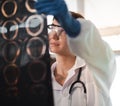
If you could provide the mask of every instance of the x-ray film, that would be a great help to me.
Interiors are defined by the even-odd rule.
[[[49,47],[48,49],[49,44],[48,42],[47,27],[47,23],[46,16],[43,14],[37,14],[36,9],[35,11],[34,6],[35,0],[0,0],[0,32],[0,106],[10,106],[8,105],[15,106],[53,106],[53,99],[52,86],[51,79],[50,62]]]

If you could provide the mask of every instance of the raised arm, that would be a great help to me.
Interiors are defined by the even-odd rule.
[[[53,15],[55,18],[61,25],[70,37],[76,37],[79,33],[81,28],[80,27],[80,23],[72,17],[68,10],[67,6],[64,0],[37,0],[39,1],[35,3],[35,8],[36,8],[38,13],[40,14],[44,13],[43,14],[49,15]]]
[[[87,20],[83,19],[79,19],[79,20],[81,24],[81,31],[79,35],[75,38],[71,39],[72,38],[68,37],[68,42],[70,46],[71,51],[77,55],[81,57],[85,60],[89,67],[89,68],[93,75],[96,82],[100,88],[107,87],[109,89],[113,80],[115,73],[116,67],[115,56],[113,52],[107,43],[102,39],[100,34],[98,30],[97,29],[94,24]]]

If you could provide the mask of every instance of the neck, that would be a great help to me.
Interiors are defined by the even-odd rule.
[[[77,58],[73,55],[66,55],[62,56],[58,56],[56,57],[57,65],[54,73],[56,81],[60,84],[63,85],[66,78],[68,74],[68,71],[71,67],[72,69],[72,67],[75,63],[75,59]]]
[[[67,55],[57,56],[56,58],[57,64],[56,69],[57,73],[62,74],[67,73],[70,68],[72,68],[72,67],[75,63],[76,56],[75,58],[75,56],[70,54],[71,55]]]

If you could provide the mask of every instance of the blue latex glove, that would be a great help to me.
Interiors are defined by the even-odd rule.
[[[77,20],[73,18],[69,12],[66,4],[64,0],[37,0],[39,1],[35,3],[35,7],[38,13],[40,14],[44,13],[42,14],[49,15],[53,15],[58,22],[59,22],[66,32],[70,37],[76,37],[80,32],[80,28],[81,30],[80,24]]]

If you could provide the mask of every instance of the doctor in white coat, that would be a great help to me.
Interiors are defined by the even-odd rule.
[[[102,39],[97,29],[94,24],[93,24],[88,20],[85,19],[77,14],[72,13],[72,14],[69,13],[66,5],[64,1],[65,0],[38,0],[38,2],[36,2],[35,6],[39,14],[43,13],[47,15],[54,15],[54,19],[52,24],[48,26],[49,30],[51,30],[49,34],[49,43],[51,52],[55,53],[56,61],[51,67],[52,77],[53,88],[54,100],[55,106],[112,106],[112,104],[110,98],[110,88],[115,75],[116,69],[116,65],[115,58],[114,54],[108,44],[104,41]]]

